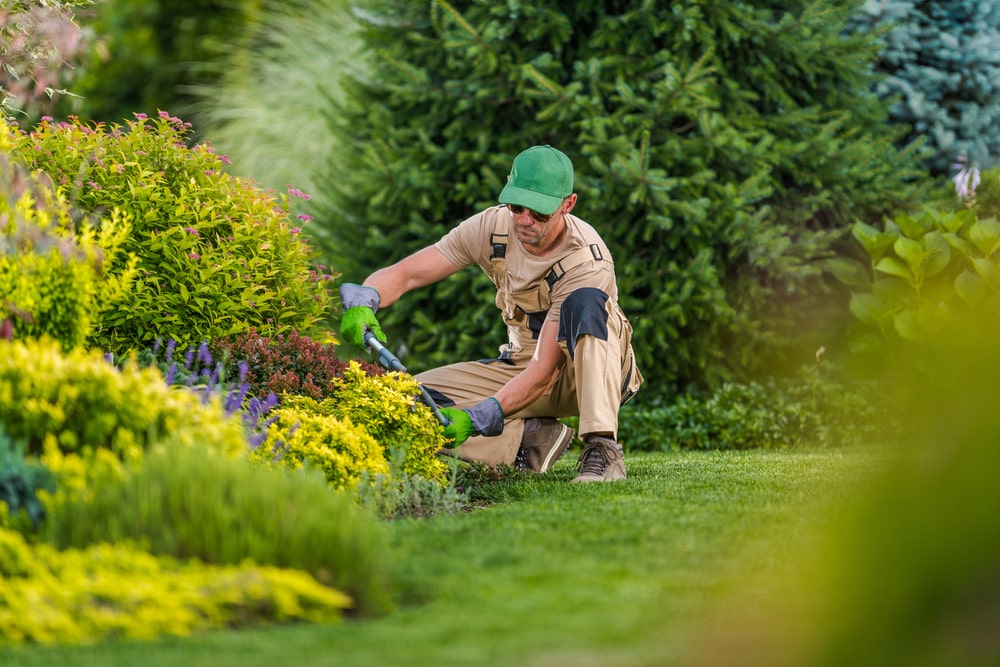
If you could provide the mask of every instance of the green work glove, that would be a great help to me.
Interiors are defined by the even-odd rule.
[[[441,408],[441,412],[450,422],[444,429],[443,433],[445,437],[454,441],[453,448],[461,445],[472,435],[496,436],[501,434],[503,430],[504,420],[502,409],[497,399],[491,397],[471,408],[464,409],[448,408]]]
[[[464,443],[472,434],[473,428],[471,418],[467,412],[458,408],[440,408],[441,413],[451,422],[444,428],[443,434],[446,439],[454,440],[453,446],[457,447]]]
[[[365,348],[364,335],[366,330],[372,331],[376,338],[383,343],[387,343],[387,338],[383,332],[375,315],[380,303],[380,295],[376,289],[351,283],[346,283],[340,286],[340,292],[344,313],[341,323],[341,334],[343,339],[360,348]]]

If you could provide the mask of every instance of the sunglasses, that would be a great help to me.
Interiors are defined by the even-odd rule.
[[[508,205],[509,210],[514,214],[519,215],[527,210],[531,218],[535,221],[542,224],[548,222],[554,214],[542,214],[538,212],[520,205]]]

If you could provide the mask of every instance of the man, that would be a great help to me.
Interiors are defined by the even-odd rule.
[[[557,418],[579,415],[579,432],[584,445],[575,482],[613,481],[626,478],[622,447],[617,442],[619,408],[643,383],[631,346],[632,327],[618,306],[616,280],[611,255],[601,237],[589,224],[571,214],[577,201],[572,163],[564,153],[547,145],[530,147],[516,157],[497,206],[486,209],[459,224],[436,243],[368,276],[363,285],[347,283],[340,288],[344,313],[341,329],[343,338],[362,348],[366,328],[386,342],[375,315],[379,307],[388,307],[408,291],[439,281],[468,266],[479,266],[497,285],[496,303],[508,328],[508,343],[501,347],[498,359],[455,363],[414,376],[430,393],[450,421],[444,436],[454,439],[457,456],[490,464],[515,463],[539,473],[546,472],[572,442],[574,432]]]

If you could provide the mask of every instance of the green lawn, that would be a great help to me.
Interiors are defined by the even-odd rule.
[[[502,482],[490,490],[499,501],[491,506],[459,515],[391,523],[401,609],[385,618],[350,622],[337,626],[305,626],[223,633],[151,643],[124,643],[82,647],[34,647],[0,650],[3,667],[63,665],[222,667],[368,665],[498,666],[689,665],[695,641],[733,594],[748,602],[782,595],[783,572],[796,566],[796,555],[823,549],[824,532],[816,527],[850,496],[858,480],[885,460],[876,450],[764,451],[638,454],[627,457],[629,479],[615,484],[570,485],[574,471],[571,453],[551,473],[523,482]]]

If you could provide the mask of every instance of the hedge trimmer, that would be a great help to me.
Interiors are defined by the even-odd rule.
[[[378,354],[380,363],[388,369],[398,371],[402,373],[407,373],[407,370],[396,356],[381,343],[371,331],[366,331],[363,336],[364,344]],[[430,394],[423,386],[418,383],[422,400],[431,410],[438,421],[444,426],[448,426],[450,420],[442,413]]]

